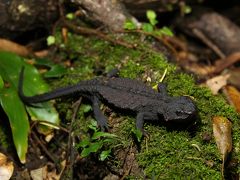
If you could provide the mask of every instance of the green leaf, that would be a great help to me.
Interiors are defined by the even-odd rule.
[[[55,44],[56,40],[55,42],[55,37],[50,35],[50,36],[47,37],[47,45],[49,46]]]
[[[48,66],[46,67],[51,67],[55,65],[53,62],[54,61],[49,60],[51,59],[45,58],[36,58],[35,62],[37,65]]]
[[[110,152],[111,154],[111,149],[104,151],[101,152],[100,157],[99,156],[100,161],[104,161],[108,156],[109,158]]]
[[[37,70],[32,66],[28,64],[25,63],[24,79],[23,90],[26,96],[31,96],[49,91],[48,85],[44,82]],[[56,110],[53,106],[51,102],[46,102],[42,103],[38,103],[39,108],[27,107],[27,110],[30,115],[32,120],[38,120],[50,122],[50,123],[58,125],[60,120],[58,114]],[[44,126],[40,126],[39,129],[43,134],[47,134],[52,130],[48,128],[44,128]],[[18,83],[17,81],[16,84]]]
[[[73,20],[75,17],[74,13],[68,13],[67,15],[66,13],[66,18],[70,20]]]
[[[49,89],[47,85],[41,78],[37,70],[33,66],[26,63],[24,61],[22,58],[12,53],[6,52],[0,52],[0,75],[5,82],[9,83],[11,91],[7,92],[8,96],[17,96],[18,82],[19,74],[20,70],[24,65],[25,69],[25,74],[24,85],[23,89],[25,94],[30,96],[48,91]],[[59,118],[57,113],[54,107],[49,103],[39,103],[39,107],[47,107],[46,109],[42,108],[27,108],[30,115],[33,120],[40,120],[49,122],[58,125],[59,123]],[[12,104],[8,104],[11,102],[3,101],[2,99],[2,107],[7,106],[10,110],[10,108],[14,110],[7,113],[10,123],[13,123],[12,127],[14,128],[19,126],[19,124],[14,124],[15,120],[13,118],[19,113],[16,113],[17,105],[14,104],[21,104],[14,99]],[[49,133],[50,129],[45,126],[40,126],[46,128],[41,128],[41,133]],[[22,135],[27,139],[26,131],[21,127],[17,130],[23,131]],[[17,151],[19,148],[19,144],[16,144],[15,140],[14,141]],[[18,153],[20,160],[24,157],[19,155],[24,153]],[[14,136],[15,132],[13,135],[13,139],[18,138]],[[25,122],[17,121],[18,123],[20,122],[24,124]],[[27,145],[23,143],[23,147]],[[5,88],[2,89],[6,92]],[[25,112],[25,108],[21,108],[24,110]],[[15,129],[12,129],[13,133]]]
[[[136,24],[132,21],[131,20],[127,20],[124,24],[124,29],[129,30],[133,30],[137,29],[137,28]]]
[[[90,143],[90,140],[87,138],[83,140],[79,143],[78,142],[77,148],[81,148],[79,147],[83,148],[87,147]]]
[[[157,16],[156,13],[152,10],[147,10],[146,15],[149,21],[152,26],[154,26],[159,22],[156,20]]]
[[[151,24],[147,23],[143,23],[142,26],[142,30],[146,32],[153,32],[154,28]]]
[[[116,135],[104,132],[100,131],[98,131],[94,133],[92,137],[93,140],[97,139],[101,137],[115,138],[118,137]]]
[[[44,77],[48,78],[59,77],[65,74],[66,73],[66,69],[61,65],[58,64],[51,66],[51,68],[48,72],[44,73]]]
[[[171,36],[175,35],[173,33],[168,27],[164,26],[164,27],[160,29],[160,32],[165,35],[173,37]]]
[[[1,90],[4,86],[4,82],[1,75],[0,76],[0,88]]]
[[[44,58],[38,58],[35,60],[35,64],[38,65],[45,66],[51,69],[45,73],[44,72],[44,77],[49,78],[54,78],[59,77],[65,74],[66,72],[66,68],[63,66],[62,65],[53,63],[50,59]]]
[[[111,139],[109,138],[105,139],[102,140],[102,141],[104,144],[108,143],[112,143],[116,140],[118,139],[114,138],[116,139],[112,138]]]
[[[102,141],[97,141],[99,142],[92,143],[90,144],[88,149],[92,152],[96,152],[101,148],[103,144]]]
[[[0,103],[3,109],[7,115],[8,116],[12,132],[13,141],[16,148],[17,153],[21,163],[25,163],[26,161],[26,156],[28,145],[28,134],[30,129],[28,119],[27,113],[26,112],[24,106],[18,96],[16,90],[12,87],[8,88],[4,88],[0,90]]]
[[[93,129],[91,130],[97,131],[97,121],[93,120],[91,120],[91,121],[88,127],[90,128],[88,129]]]
[[[84,113],[90,112],[92,109],[91,105],[87,105],[83,104],[82,106],[81,104],[81,107]],[[95,122],[96,124],[96,121]]]
[[[97,152],[102,146],[103,144],[100,140],[99,142],[91,143],[89,146],[89,147],[83,149],[82,153],[81,151],[81,156],[83,157],[87,157],[90,153],[95,152]]]
[[[81,153],[81,157],[83,158],[88,156],[91,152],[88,148],[84,148]]]

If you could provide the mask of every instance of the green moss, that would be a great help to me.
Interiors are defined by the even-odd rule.
[[[120,68],[120,76],[140,79],[152,85],[156,85],[167,68],[167,73],[163,82],[168,84],[168,93],[174,96],[187,95],[193,97],[198,109],[200,122],[195,125],[196,127],[193,133],[192,130],[170,130],[162,126],[148,124],[144,127],[150,136],[150,139],[144,139],[141,144],[141,149],[137,155],[137,159],[147,178],[164,179],[176,179],[188,177],[190,179],[220,179],[221,173],[221,158],[214,140],[212,133],[212,117],[219,115],[229,118],[233,123],[233,151],[231,159],[238,163],[230,169],[231,174],[235,175],[240,172],[240,168],[239,164],[240,160],[240,126],[239,115],[228,105],[222,97],[218,96],[213,96],[208,89],[195,85],[193,77],[183,73],[177,73],[177,68],[173,65],[167,62],[166,58],[158,52],[143,47],[149,46],[141,42],[140,49],[128,49],[121,46],[113,46],[107,42],[96,39],[92,37],[88,38],[72,34],[69,36],[68,43],[63,47],[72,52],[67,56],[75,58],[75,67],[69,71],[68,75],[63,78],[56,86],[61,86],[64,84],[73,84],[83,79],[89,79],[99,74],[105,73],[114,68]],[[125,120],[119,121],[118,129],[115,133],[123,139],[123,144],[129,145],[129,138],[134,127],[134,117],[121,116],[113,118],[119,119],[123,118]],[[85,113],[81,107],[78,117],[80,120],[75,124],[79,134],[86,133],[89,120],[91,119],[90,113]],[[124,36],[125,40],[136,43],[137,40],[136,36]],[[209,134],[213,138],[206,142],[203,138],[204,134]],[[131,177],[136,176],[136,174],[131,174]]]

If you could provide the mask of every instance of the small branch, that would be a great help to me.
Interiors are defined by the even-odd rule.
[[[67,161],[66,163],[69,168],[70,174],[72,177],[73,173],[73,166],[75,158],[75,156],[74,158],[75,152],[73,147],[74,141],[74,135],[72,131],[73,131],[73,125],[75,121],[77,114],[78,111],[82,101],[82,97],[80,97],[79,100],[74,103],[72,107],[73,109],[73,114],[71,120],[71,122],[69,130],[68,143],[66,157],[66,161]]]
[[[217,47],[219,46],[217,46],[211,41],[199,30],[195,28],[194,27],[193,32],[199,39],[200,39],[210,48],[221,58],[222,58],[222,59],[226,57],[224,53]]]
[[[216,61],[216,65],[214,71],[211,73],[215,73],[217,74],[219,73],[230,66],[239,61],[240,61],[240,52],[236,52],[234,53],[233,53],[225,58],[221,59]]]
[[[103,40],[110,42],[115,45],[119,45],[123,46],[127,48],[131,48],[131,49],[135,48],[135,45],[133,44],[128,43],[121,40],[114,39],[108,36],[102,32],[90,28],[77,26],[65,20],[63,20],[65,26],[75,32],[80,34],[89,35],[94,35]]]
[[[45,146],[40,140],[37,136],[35,132],[33,130],[31,134],[34,136],[32,136],[34,140],[35,141],[39,144],[41,148],[51,161],[55,163],[56,167],[57,165],[57,161],[53,154],[50,153]]]

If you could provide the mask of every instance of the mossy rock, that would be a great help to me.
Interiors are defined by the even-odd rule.
[[[118,152],[131,146],[136,147],[135,158],[138,168],[141,172],[132,170],[126,178],[133,179],[145,179],[143,178],[155,179],[221,179],[221,165],[222,161],[215,142],[212,131],[212,117],[217,116],[224,116],[231,120],[233,124],[233,150],[226,167],[228,177],[238,176],[240,172],[240,126],[239,115],[228,105],[223,97],[219,96],[213,96],[210,91],[206,88],[196,85],[192,76],[181,72],[161,54],[151,49],[151,46],[144,42],[140,43],[137,37],[129,35],[123,38],[130,43],[135,43],[140,45],[135,49],[129,49],[121,46],[113,45],[107,42],[91,37],[84,37],[77,35],[69,34],[67,44],[61,44],[61,39],[56,35],[59,44],[71,53],[69,54],[61,54],[75,60],[75,65],[63,79],[55,84],[58,86],[65,84],[74,84],[83,79],[89,79],[106,73],[113,68],[118,68],[120,71],[120,76],[134,78],[141,80],[152,86],[156,85],[166,69],[168,70],[163,82],[167,84],[169,94],[173,96],[181,96],[186,95],[192,97],[196,103],[198,110],[199,117],[196,119],[197,123],[184,129],[176,129],[154,124],[147,123],[144,128],[148,133],[150,138],[145,138],[138,144],[134,139],[132,133],[135,128],[135,117],[133,117],[111,112],[106,114],[111,116],[110,124],[113,128],[112,132],[119,136],[122,141],[119,146],[115,145],[114,150]],[[85,113],[83,108],[81,108],[75,128],[77,133],[82,134],[87,131],[88,123],[91,118],[91,113]],[[107,161],[111,162],[119,160],[117,157],[110,157]],[[117,167],[120,169],[124,167]],[[107,111],[105,106],[104,110]]]

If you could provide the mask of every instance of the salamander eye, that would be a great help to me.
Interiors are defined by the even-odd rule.
[[[185,112],[181,110],[177,110],[176,113],[176,115],[180,116],[185,114]]]
[[[187,111],[180,110],[177,110],[176,113],[176,115],[180,117],[184,116],[185,117],[191,114],[192,113],[188,113]]]

